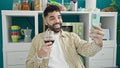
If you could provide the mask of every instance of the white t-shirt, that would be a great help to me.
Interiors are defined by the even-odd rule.
[[[64,55],[60,45],[59,38],[60,35],[55,35],[55,40],[52,46],[51,53],[50,54],[49,61],[48,68],[69,68],[69,66],[64,57]]]

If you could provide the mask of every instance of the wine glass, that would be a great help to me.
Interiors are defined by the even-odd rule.
[[[52,42],[53,45],[55,39],[54,38],[54,32],[52,31],[46,31],[45,38],[44,36],[44,41],[45,43]],[[50,44],[49,46],[51,46]]]
[[[52,44],[53,44],[55,39],[54,38],[54,32],[52,31],[46,31],[44,38],[44,42],[46,43],[51,42],[53,43],[50,45],[47,46],[52,46]],[[46,59],[50,58],[50,51],[45,58],[44,56],[44,59]]]

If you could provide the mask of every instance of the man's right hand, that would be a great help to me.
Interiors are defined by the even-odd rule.
[[[51,46],[49,45],[52,45],[52,42],[48,42],[48,43],[43,44],[41,48],[38,52],[39,53],[37,53],[39,58],[45,57],[49,56],[48,55],[51,51]]]

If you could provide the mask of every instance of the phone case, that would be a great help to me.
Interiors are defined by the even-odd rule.
[[[92,20],[91,24],[92,22],[91,26],[93,29],[93,25],[99,26],[100,24],[100,14],[98,13],[93,13],[92,16]]]

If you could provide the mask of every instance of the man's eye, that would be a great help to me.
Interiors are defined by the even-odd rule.
[[[50,20],[54,20],[56,18],[50,18]]]
[[[58,19],[61,19],[61,16],[59,16]]]

